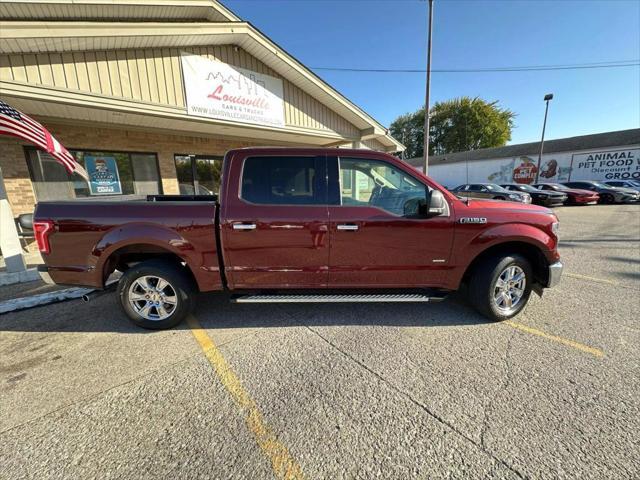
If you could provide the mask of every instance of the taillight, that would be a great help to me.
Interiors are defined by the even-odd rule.
[[[53,231],[54,223],[49,220],[44,221],[38,221],[33,223],[33,227],[34,233],[39,251],[46,254],[50,253],[49,235]]]

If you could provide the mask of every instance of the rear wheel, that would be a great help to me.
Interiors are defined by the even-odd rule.
[[[505,256],[496,256],[485,259],[476,266],[469,282],[469,299],[474,308],[480,313],[493,320],[505,320],[516,316],[525,306],[529,299],[532,288],[533,277],[531,265],[526,258],[518,254],[513,254]]]
[[[182,268],[169,262],[158,260],[149,260],[136,265],[128,269],[123,275],[118,284],[118,294],[122,308],[135,325],[148,329],[165,329],[174,327],[190,313],[193,305],[194,289],[191,281]]]

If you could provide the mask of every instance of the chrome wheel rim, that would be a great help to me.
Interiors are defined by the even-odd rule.
[[[163,320],[171,316],[177,307],[178,303],[178,299],[175,288],[166,280],[157,276],[150,275],[140,277],[133,281],[128,291],[128,301],[133,310],[141,317],[147,320],[158,321]]]
[[[496,281],[494,288],[493,300],[496,307],[501,313],[508,313],[514,310],[520,303],[524,295],[526,284],[526,276],[522,268],[516,265],[512,265],[503,270]]]

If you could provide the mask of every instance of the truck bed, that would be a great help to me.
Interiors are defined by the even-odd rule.
[[[37,204],[34,216],[36,221],[54,221],[54,231],[49,235],[50,253],[45,255],[49,274],[55,283],[71,285],[87,285],[101,288],[106,278],[123,260],[134,261],[143,255],[169,255],[176,256],[189,267],[201,292],[222,289],[216,237],[216,222],[217,206],[216,201],[202,201],[185,198],[175,199],[164,196],[156,196],[146,201],[104,202],[84,201],[45,202]]]

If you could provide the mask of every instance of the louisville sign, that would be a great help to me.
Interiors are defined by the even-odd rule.
[[[239,122],[281,127],[285,125],[283,97],[283,83],[281,79],[215,61],[196,55],[183,53],[181,57],[187,104],[188,115],[220,119]]]

